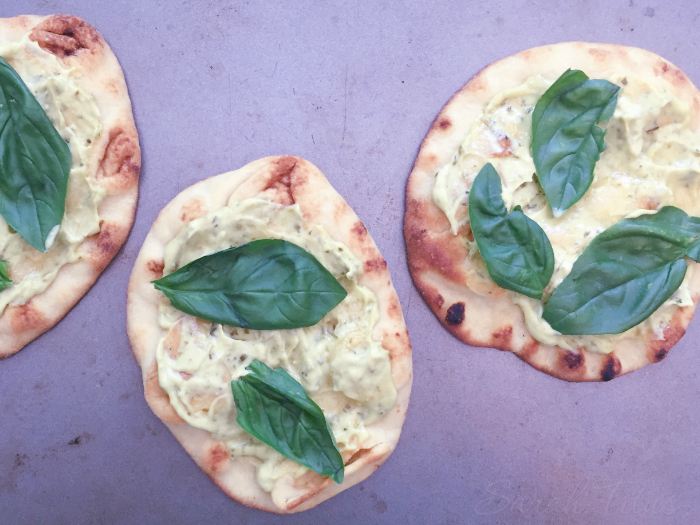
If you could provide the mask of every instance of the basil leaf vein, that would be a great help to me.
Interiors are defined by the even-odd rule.
[[[335,439],[321,409],[308,395],[301,385],[282,368],[273,369],[255,359],[247,368],[251,373],[231,382],[231,386],[238,414],[236,422],[247,432],[283,455],[321,475],[329,476],[337,483],[342,483],[344,475],[344,463],[336,444]]]
[[[64,214],[71,160],[71,153],[67,144],[54,127],[42,107],[12,67],[0,56],[0,213],[10,227],[17,231],[30,245],[44,253],[51,247]]]
[[[580,70],[567,70],[539,99],[533,112],[532,125],[532,152],[538,178],[555,217],[559,217],[583,196],[592,183],[595,165],[605,148],[604,132],[596,123],[609,121],[614,111],[621,88],[605,80],[590,79]]]
[[[288,329],[312,326],[342,301],[348,293],[332,274],[311,254],[302,248],[290,242],[278,239],[261,239],[199,258],[163,278],[153,281],[154,286],[165,294],[175,308],[189,314],[217,323],[258,330]]]
[[[553,273],[554,259],[552,247],[545,233],[537,223],[525,215],[518,205],[509,214],[502,198],[502,186],[500,178],[492,164],[486,163],[473,182],[468,199],[468,211],[472,232],[489,274],[495,283],[501,287],[518,292],[539,300]]]
[[[678,208],[667,206],[653,214],[622,220],[595,237],[575,262],[570,273],[555,290],[544,309],[543,318],[556,330],[565,335],[596,335],[621,333],[644,321],[678,289],[686,273],[687,265],[683,257],[687,256],[697,261],[700,257],[700,219],[689,216]]]

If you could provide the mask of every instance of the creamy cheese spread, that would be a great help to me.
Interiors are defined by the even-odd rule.
[[[298,205],[284,206],[260,198],[231,202],[228,206],[187,224],[166,247],[164,261],[165,275],[202,256],[262,238],[283,239],[298,245],[312,254],[335,276],[348,292],[347,297],[315,326],[290,330],[257,331],[216,324],[189,316],[173,308],[164,295],[160,304],[159,323],[167,331],[180,330],[180,342],[174,350],[166,344],[167,336],[160,341],[156,355],[160,383],[177,413],[190,425],[210,432],[214,438],[226,444],[233,458],[248,458],[256,464],[258,481],[263,489],[271,491],[277,479],[287,474],[299,476],[307,470],[246,433],[236,422],[236,412],[230,382],[248,373],[245,368],[256,358],[272,368],[283,367],[323,410],[344,460],[359,449],[368,435],[365,427],[380,418],[395,405],[397,393],[391,378],[391,369],[388,352],[372,336],[372,330],[379,318],[376,294],[356,282],[363,270],[361,262],[342,244],[336,241],[320,226],[307,224]]]
[[[594,237],[620,220],[654,212],[665,205],[677,206],[691,215],[700,216],[700,141],[690,128],[690,108],[653,79],[649,81],[618,75],[606,79],[622,88],[614,114],[607,126],[606,147],[595,167],[594,181],[583,198],[559,218],[555,218],[537,181],[531,150],[532,112],[539,98],[554,81],[540,76],[532,77],[516,88],[497,94],[472,125],[468,135],[450,162],[436,173],[433,199],[449,219],[452,233],[456,235],[468,224],[467,199],[473,180],[485,163],[491,162],[501,176],[506,207],[510,210],[517,205],[545,231],[552,245],[555,258],[554,273],[541,302],[514,292],[508,292],[523,311],[528,330],[539,341],[572,350],[582,347],[607,354],[621,338],[651,331],[659,340],[677,307],[692,305],[688,282],[695,265],[691,263],[681,287],[647,320],[621,335],[565,336],[553,330],[542,317],[543,303],[568,274],[577,258]],[[489,278],[475,242],[464,237],[477,270],[472,275],[477,293],[488,293],[496,286]]]
[[[65,214],[52,245],[46,253],[41,253],[30,245],[18,234],[9,228],[6,222],[0,217],[0,259],[5,261],[14,284],[0,293],[0,314],[9,304],[23,304],[34,296],[44,291],[55,278],[61,267],[80,258],[78,248],[85,238],[98,232],[100,228],[97,207],[105,195],[104,190],[96,186],[90,176],[90,161],[94,149],[94,145],[102,130],[99,112],[94,98],[80,88],[75,79],[73,69],[65,67],[59,63],[55,56],[41,49],[38,44],[26,36],[20,42],[0,45],[0,54],[16,71],[37,99],[59,133],[70,146],[71,160]]]

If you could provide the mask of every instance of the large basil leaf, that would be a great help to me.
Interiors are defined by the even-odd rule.
[[[218,323],[257,330],[287,329],[311,326],[315,324],[346,297],[347,293],[343,287],[327,269],[311,254],[295,244],[279,239],[262,239],[199,258],[168,275],[153,282],[156,288],[166,295],[174,307],[186,313]]]
[[[14,284],[12,280],[9,275],[5,261],[0,260],[0,291],[4,290]]]
[[[480,171],[474,181],[468,197],[468,210],[472,232],[489,274],[495,283],[504,288],[538,299],[542,297],[544,287],[548,284],[553,272],[554,260],[552,247],[545,233],[538,224],[526,216],[517,205],[509,214],[502,198],[502,187],[500,178],[492,164],[487,163]]]
[[[590,80],[582,71],[568,69],[539,99],[533,112],[532,127],[532,152],[538,178],[555,217],[559,217],[582,197],[592,182],[595,165],[605,147],[604,137],[605,133],[596,123],[607,122],[612,116],[616,105],[620,87],[604,80]]]
[[[571,272],[555,290],[544,309],[543,318],[556,330],[565,335],[591,335],[620,333],[640,323],[648,317],[677,290],[684,278],[687,266],[683,257],[687,256],[697,261],[700,257],[700,219],[688,216],[680,209],[670,206],[662,208],[658,213],[620,221],[594,238],[575,262]]]
[[[246,369],[252,372],[231,383],[234,399],[238,413],[237,422],[245,431],[273,448],[286,457],[322,475],[329,476],[337,483],[342,483],[344,474],[344,464],[333,435],[321,409],[308,395],[301,385],[290,376],[282,367],[274,370],[255,359]]]
[[[52,244],[64,214],[71,157],[69,147],[54,127],[41,106],[12,67],[0,57],[0,213],[7,223],[23,237],[28,243],[41,252],[47,251]]]

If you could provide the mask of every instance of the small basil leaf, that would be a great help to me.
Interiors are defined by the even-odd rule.
[[[166,295],[174,307],[184,312],[213,322],[257,330],[288,329],[312,326],[342,301],[347,294],[344,288],[326,268],[311,254],[295,244],[279,239],[262,239],[199,258],[168,275],[153,282],[156,288]]]
[[[71,157],[69,147],[56,130],[39,103],[12,67],[0,56],[0,213],[10,227],[17,231],[28,243],[41,252],[46,252],[52,244],[64,214]]]
[[[9,275],[5,261],[0,260],[0,291],[4,290],[14,284],[12,280]]]
[[[308,468],[321,475],[329,476],[337,483],[342,483],[344,475],[344,464],[333,435],[321,409],[308,395],[301,385],[290,376],[282,367],[273,370],[258,360],[254,360],[246,369],[252,372],[231,383],[232,390],[238,414],[236,421],[245,431],[276,450],[284,456]]]
[[[680,209],[668,206],[655,213],[620,221],[597,236],[576,260],[570,273],[555,290],[544,309],[543,318],[556,330],[565,335],[595,335],[620,333],[637,325],[647,318],[677,290],[684,278],[687,266],[683,256],[697,256],[700,239],[700,219],[688,216]]]
[[[538,177],[555,217],[559,217],[582,197],[592,182],[595,165],[605,147],[605,132],[597,126],[597,122],[607,122],[612,116],[616,105],[620,87],[604,80],[590,80],[582,71],[568,69],[539,99],[533,112],[532,129],[532,153]]]
[[[554,262],[553,250],[545,233],[538,224],[525,215],[518,205],[509,214],[502,198],[502,187],[499,175],[491,164],[487,163],[480,171],[474,181],[468,197],[468,210],[472,232],[489,274],[495,283],[501,287],[538,299],[542,297],[544,287],[548,284],[553,272]]]

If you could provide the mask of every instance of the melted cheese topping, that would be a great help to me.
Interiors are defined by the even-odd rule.
[[[433,199],[449,219],[452,233],[456,235],[468,222],[467,201],[473,180],[486,162],[491,162],[501,176],[506,207],[510,210],[517,205],[545,231],[553,247],[555,262],[553,277],[545,291],[544,302],[568,274],[577,258],[594,237],[620,220],[653,212],[666,205],[677,206],[691,215],[700,215],[700,140],[690,129],[690,108],[666,90],[663,85],[621,76],[606,79],[622,87],[614,114],[607,127],[606,148],[596,165],[593,183],[582,199],[559,218],[555,218],[535,177],[536,172],[531,152],[532,112],[538,100],[553,82],[537,75],[516,88],[496,95],[475,122],[452,160],[436,174]],[[528,330],[540,342],[574,350],[582,346],[591,351],[610,353],[620,338],[653,332],[659,340],[677,307],[693,305],[688,285],[695,264],[690,264],[685,279],[678,290],[647,320],[622,334],[593,336],[562,336],[542,319],[543,302],[509,291],[512,299],[523,311]],[[490,279],[475,242],[465,240],[476,268],[472,275],[477,293],[486,294],[496,286]]]
[[[262,238],[278,238],[297,244],[312,254],[338,279],[348,292],[348,296],[316,325],[300,329],[259,331],[231,327],[197,319],[173,308],[164,296],[160,306],[159,322],[164,330],[180,330],[179,347],[169,348],[167,335],[159,344],[157,358],[160,385],[166,391],[175,410],[189,425],[206,430],[216,439],[226,444],[233,458],[250,457],[258,467],[258,481],[265,490],[271,491],[277,479],[287,474],[299,476],[307,470],[246,433],[236,422],[236,412],[230,382],[248,373],[245,369],[255,358],[273,368],[282,367],[303,386],[312,399],[321,407],[330,425],[341,453],[346,460],[357,450],[368,436],[365,426],[379,419],[396,404],[397,393],[391,378],[391,368],[388,353],[370,334],[379,317],[376,295],[356,282],[362,271],[362,264],[345,245],[333,240],[323,228],[306,223],[297,204],[287,207],[261,199],[250,199],[242,201],[233,201],[226,207],[189,223],[165,248],[165,275],[202,256]]]
[[[98,205],[104,197],[104,190],[94,185],[89,166],[95,143],[102,130],[99,112],[93,97],[80,89],[75,80],[72,69],[66,68],[59,63],[55,56],[43,50],[27,36],[19,43],[0,45],[0,54],[16,71],[37,99],[59,133],[69,145],[71,153],[71,165],[64,218],[57,232],[54,243],[46,253],[42,253],[32,247],[0,217],[0,258],[6,262],[10,276],[15,284],[0,293],[0,313],[10,304],[23,304],[46,289],[55,278],[61,267],[80,258],[78,247],[86,237],[99,232]]]

